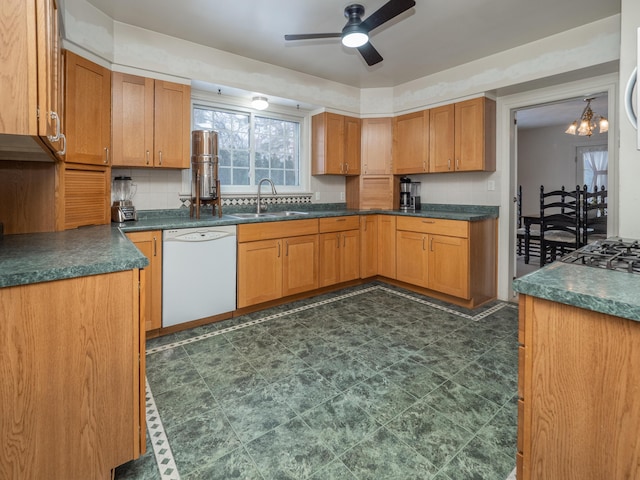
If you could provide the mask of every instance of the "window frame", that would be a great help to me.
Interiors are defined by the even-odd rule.
[[[199,108],[209,109],[232,113],[248,114],[250,119],[249,131],[250,139],[250,170],[251,180],[255,184],[245,185],[221,185],[221,194],[225,196],[238,195],[257,194],[257,183],[260,179],[255,179],[255,130],[254,125],[256,116],[295,122],[299,124],[299,164],[298,168],[299,186],[289,186],[275,185],[279,194],[308,194],[310,182],[310,153],[308,143],[309,116],[307,112],[281,106],[273,106],[268,110],[258,111],[245,104],[239,98],[234,102],[222,102],[215,96],[210,96],[205,92],[201,94],[192,95],[191,104],[191,120],[192,130],[195,130],[194,109]]]

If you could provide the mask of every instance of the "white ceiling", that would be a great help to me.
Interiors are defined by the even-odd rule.
[[[535,106],[517,111],[516,116],[518,129],[522,129],[537,128],[551,126],[560,126],[566,129],[571,123],[579,119],[586,105],[583,97],[581,97],[548,104]],[[608,118],[608,95],[605,93],[596,93],[588,98],[594,98],[591,103],[591,108],[594,114]]]
[[[384,58],[382,62],[369,68],[356,50],[343,47],[338,39],[285,42],[283,34],[296,33],[340,32],[346,22],[343,13],[347,0],[87,0],[115,20],[265,62],[360,88],[390,87],[567,30],[620,12],[620,0],[417,0],[415,7],[371,32],[371,42]],[[365,18],[382,6],[387,0],[359,0],[365,7]]]

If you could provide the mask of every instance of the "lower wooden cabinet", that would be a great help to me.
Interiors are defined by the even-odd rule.
[[[408,217],[398,217],[396,235],[396,279],[409,284],[418,286],[463,300],[471,308],[496,297],[496,229],[495,218],[473,222],[439,219]]]
[[[0,331],[0,355],[3,373],[0,377],[0,404],[2,408],[3,423],[0,429],[0,477],[32,479],[53,478],[111,479],[112,469],[139,456],[145,447],[144,378],[144,328],[140,321],[139,307],[144,298],[139,286],[145,272],[135,269],[125,271],[10,287],[0,289],[0,309],[3,313]]]
[[[237,307],[241,308],[281,298],[286,296],[313,290],[318,288],[318,265],[319,259],[318,236],[318,219],[312,219],[260,224],[238,225],[238,291]],[[292,236],[281,236],[285,231]]]
[[[162,231],[144,231],[142,232],[133,232],[127,233],[127,236],[146,257],[149,261],[149,266],[145,267],[146,272],[145,293],[145,307],[143,312],[146,331],[155,330],[161,328],[162,316]]]
[[[368,278],[378,275],[378,233],[379,215],[367,215],[361,216],[360,227],[360,278]]]
[[[377,257],[378,274],[391,279],[396,279],[396,216],[390,215],[378,215],[378,244]]]
[[[320,263],[319,274],[319,287],[328,286],[360,278],[360,233],[359,229],[360,217],[356,216],[323,218],[319,222],[320,233],[319,238]]]
[[[516,458],[518,480],[558,479],[569,478],[589,480],[609,479],[614,480],[635,479],[640,477],[640,403],[638,399],[638,387],[640,383],[640,322],[520,294],[519,333],[520,350],[518,388],[518,452]]]

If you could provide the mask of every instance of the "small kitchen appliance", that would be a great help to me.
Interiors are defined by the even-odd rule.
[[[217,207],[218,217],[222,217],[220,188],[220,184],[218,176],[218,135],[216,131],[202,130],[194,130],[192,133],[192,187],[191,191],[192,199],[190,209],[190,216],[193,217],[195,212],[196,218],[200,219],[200,209],[202,205],[212,205],[212,215],[214,215]]]
[[[112,193],[113,203],[111,209],[111,216],[112,222],[116,222],[121,223],[127,221],[137,221],[137,213],[135,208],[132,203],[132,199],[135,194],[135,186],[132,182],[131,177],[125,176],[118,176],[113,179],[112,186]]]
[[[410,202],[412,210],[421,210],[421,182],[411,182],[411,195]]]
[[[400,210],[407,211],[411,209],[411,185],[412,183],[410,178],[406,177],[400,177]]]

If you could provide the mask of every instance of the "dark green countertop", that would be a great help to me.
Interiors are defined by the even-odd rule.
[[[514,290],[521,293],[544,299],[633,320],[640,321],[640,275],[569,263],[555,262],[545,267],[513,281]]]
[[[126,237],[120,230],[109,225],[105,225],[51,233],[6,235],[0,239],[0,287],[22,285],[140,268],[148,266],[148,260]]]
[[[363,211],[339,209],[318,211],[309,206],[291,205],[281,208],[299,211],[308,211],[307,215],[287,217],[266,217],[255,219],[238,219],[226,214],[220,218],[212,216],[210,211],[203,211],[199,220],[190,218],[187,209],[139,212],[140,221],[82,228],[60,232],[31,234],[5,235],[0,241],[0,287],[7,287],[145,267],[149,262],[126,237],[123,232],[199,227],[326,217],[347,215],[388,214],[475,221],[498,217],[498,207],[468,206],[446,206],[438,205],[415,212],[383,211]],[[225,213],[233,209],[223,209]]]

